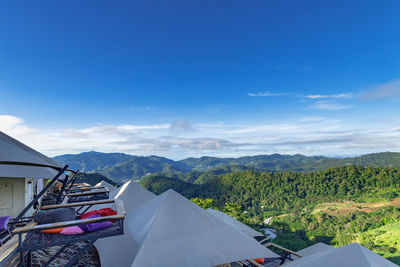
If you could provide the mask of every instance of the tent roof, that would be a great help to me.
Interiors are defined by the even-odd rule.
[[[304,257],[308,256],[325,251],[330,249],[334,249],[334,247],[333,247],[321,242],[315,244],[301,250],[297,251],[297,253]],[[300,258],[292,254],[292,258],[295,260]]]
[[[102,181],[96,184],[95,186],[98,187],[104,187],[110,191],[112,191],[116,189],[116,187],[107,182],[103,180]]]
[[[197,266],[201,267],[214,266],[246,259],[250,259],[266,257],[277,257],[279,256],[260,244],[254,239],[247,236],[233,227],[214,216],[173,190],[169,190],[147,202],[127,215],[127,223],[124,230],[134,238],[136,246],[132,246],[131,253],[136,255],[132,263],[131,267],[144,266]]]
[[[0,131],[0,177],[9,177],[32,178],[52,178],[57,174],[57,170],[61,168],[60,164],[44,155],[9,136]]]
[[[124,202],[124,207],[127,213],[135,209],[146,202],[156,197],[156,195],[146,189],[135,182],[131,180],[120,187],[110,192],[109,197],[111,199],[120,199]]]
[[[299,254],[303,256],[307,256],[311,255],[328,250],[335,248],[333,247],[321,242],[320,242],[313,245],[298,251],[296,252]]]
[[[284,266],[291,267],[309,267],[313,266],[336,267],[338,266],[343,267],[372,267],[376,266],[385,267],[393,267],[398,266],[393,263],[389,261],[359,244],[355,243],[341,247],[329,249],[324,250],[324,251],[306,256],[303,258],[298,259],[289,264]]]
[[[136,242],[130,234],[125,230],[125,234],[97,240],[94,244],[99,253],[102,267],[126,266],[130,266],[136,254],[132,253],[133,248],[137,248],[138,246]],[[123,200],[125,209],[128,214],[133,210],[148,201],[156,197],[156,195],[132,181],[128,181],[123,185],[121,187],[110,192],[110,199],[117,198]],[[126,216],[124,223],[125,227],[130,223],[131,219]],[[102,207],[92,207],[91,210],[98,209]],[[107,208],[111,206],[103,206]]]
[[[206,210],[206,211],[211,214],[222,220],[238,230],[242,231],[242,232],[250,237],[262,236],[264,235],[260,233],[248,226],[239,221],[227,214],[221,211],[215,210],[210,208]]]

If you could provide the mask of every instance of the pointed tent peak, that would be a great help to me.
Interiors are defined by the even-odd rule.
[[[298,259],[291,263],[284,266],[297,267],[309,267],[314,266],[335,267],[339,266],[344,267],[372,267],[376,266],[385,267],[393,267],[398,266],[393,263],[368,249],[357,243],[353,243],[342,247],[334,248],[330,249]]]
[[[214,216],[173,190],[168,190],[129,213],[126,218],[126,231],[137,243],[139,248],[132,266],[213,266],[245,259],[251,259],[263,257],[277,257],[278,255],[259,244],[255,239],[251,238]]]
[[[313,255],[318,253],[326,251],[326,250],[335,249],[335,248],[324,243],[320,242],[317,243],[301,250],[297,251],[297,253],[304,257],[307,256]],[[294,259],[298,259],[300,258],[292,254],[292,258]]]
[[[370,266],[387,266],[389,267],[394,266],[398,266],[374,252],[365,247],[358,243],[353,243],[347,245],[337,249],[340,250],[345,250],[354,253],[358,252],[362,253],[367,260],[369,262]]]
[[[112,191],[118,187],[116,187],[114,186],[104,180],[102,180],[102,181],[96,184],[95,186],[98,187],[104,187],[110,191]]]
[[[170,200],[177,199],[181,199],[185,201],[188,201],[188,199],[179,193],[172,189],[169,189],[167,190],[161,194],[159,196],[165,199],[172,199]],[[189,200],[190,203],[192,203],[197,206],[196,204]]]
[[[120,187],[110,192],[109,197],[111,199],[120,199],[123,201],[126,212],[128,212],[135,209],[146,202],[156,197],[156,195],[146,189],[135,182],[131,180]]]
[[[231,216],[221,211],[210,208],[209,207],[206,211],[216,217],[227,223],[238,230],[242,231],[242,232],[250,237],[265,236],[252,228],[241,222],[237,220]]]
[[[61,168],[60,164],[13,138],[0,131],[0,177],[8,177],[31,178],[53,178],[58,172],[54,169],[59,169]]]
[[[183,205],[183,208],[187,208],[196,209],[204,211],[201,207],[196,204],[179,193],[172,189],[168,189],[168,190],[164,192],[158,196],[158,202],[163,206],[174,206],[178,207]]]

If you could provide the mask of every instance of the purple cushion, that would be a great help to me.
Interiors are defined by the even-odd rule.
[[[0,217],[0,230],[5,230],[7,229],[7,225],[11,217],[9,216],[5,216],[7,217]]]
[[[99,230],[102,230],[110,227],[113,225],[112,222],[108,221],[104,221],[102,222],[92,223],[81,225],[78,226],[85,232],[91,232]],[[101,216],[97,214],[87,218],[87,219],[101,217]]]
[[[84,232],[80,227],[76,226],[70,226],[72,227],[67,227],[60,232],[60,234],[67,235],[75,235],[84,233]]]

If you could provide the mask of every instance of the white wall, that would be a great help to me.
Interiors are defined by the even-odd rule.
[[[22,211],[25,206],[26,184],[26,178],[0,178],[0,216],[9,216],[14,217],[18,215]]]

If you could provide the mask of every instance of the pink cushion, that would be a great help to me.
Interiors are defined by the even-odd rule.
[[[59,233],[61,234],[66,235],[75,235],[84,233],[84,232],[80,227],[76,226],[70,226],[72,227],[67,227],[63,230]]]

